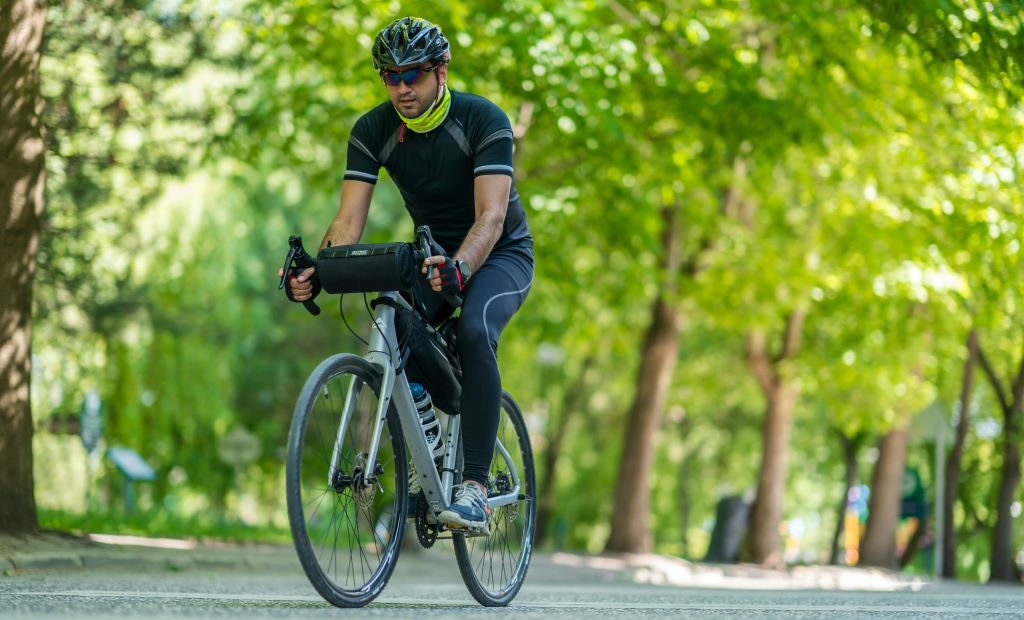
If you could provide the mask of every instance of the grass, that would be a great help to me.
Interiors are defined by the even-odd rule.
[[[270,526],[253,526],[241,522],[228,520],[222,517],[196,516],[186,517],[166,511],[154,510],[145,511],[137,510],[127,514],[123,510],[97,511],[78,513],[40,508],[39,513],[40,526],[44,529],[60,530],[80,534],[91,533],[222,541],[229,542],[255,542],[288,543],[292,541],[289,529]]]

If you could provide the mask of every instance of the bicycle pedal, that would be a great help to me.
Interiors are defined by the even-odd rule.
[[[490,531],[485,528],[465,526],[458,524],[450,524],[446,526],[449,531],[462,534],[469,537],[490,536]]]

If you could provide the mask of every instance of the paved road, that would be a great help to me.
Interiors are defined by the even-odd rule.
[[[118,568],[18,575],[0,579],[0,618],[68,618],[72,617],[163,618],[304,618],[349,616],[399,618],[475,618],[485,613],[518,618],[765,617],[806,618],[1024,618],[1024,588],[917,583],[892,578],[855,581],[839,579],[817,580],[824,587],[864,586],[875,590],[801,589],[807,582],[765,573],[725,574],[703,571],[659,571],[648,558],[645,566],[620,560],[590,559],[577,556],[539,556],[519,597],[506,610],[481,609],[467,594],[449,550],[405,556],[384,594],[370,608],[340,611],[323,602],[292,563],[263,563],[259,569],[235,570],[200,568],[132,573]],[[648,583],[681,583],[713,584],[713,588]]]

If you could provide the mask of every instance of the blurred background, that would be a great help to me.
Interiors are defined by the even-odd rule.
[[[541,548],[588,551],[651,551],[695,560],[887,566],[978,581],[1020,581],[1024,550],[1020,461],[1024,412],[1024,33],[1019,2],[855,0],[624,0],[391,2],[302,0],[279,4],[236,0],[68,0],[48,7],[40,64],[46,175],[32,306],[31,406],[34,489],[40,527],[77,531],[289,541],[282,466],[289,421],[301,384],[320,359],[340,350],[362,350],[338,317],[336,298],[320,297],[325,313],[314,319],[275,288],[290,233],[316,248],[337,208],[349,130],[358,117],[387,97],[367,52],[377,31],[396,17],[414,13],[441,25],[452,45],[449,85],[499,103],[514,125],[516,175],[536,243],[537,279],[527,303],[504,334],[499,351],[503,382],[526,412],[538,464]],[[365,241],[411,240],[412,227],[393,184],[378,184]],[[368,325],[362,297],[349,295],[344,310],[357,332]]]

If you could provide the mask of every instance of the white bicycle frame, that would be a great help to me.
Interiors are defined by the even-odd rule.
[[[401,358],[395,325],[395,309],[390,302],[413,311],[403,297],[396,292],[386,292],[379,295],[392,301],[376,304],[374,323],[367,353],[362,357],[381,370],[382,376],[375,425],[367,452],[365,464],[376,463],[381,438],[390,404],[394,401],[403,435],[431,512],[436,515],[448,507],[455,478],[461,423],[461,415],[448,416],[444,455],[439,472],[421,427],[420,420],[405,373],[398,373],[395,366]],[[520,475],[508,451],[498,438],[494,448],[502,457],[512,478],[512,489],[508,492],[487,498],[491,509],[519,502],[520,488]],[[334,447],[328,481],[333,480],[338,464],[347,426],[355,407],[355,397],[360,391],[355,383],[358,379],[354,376],[343,409]]]

